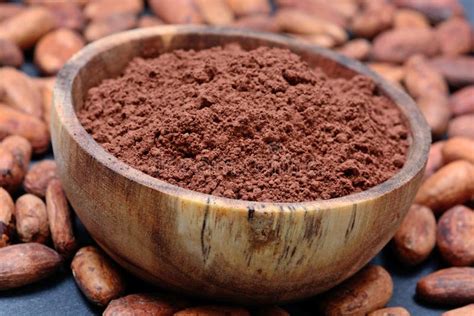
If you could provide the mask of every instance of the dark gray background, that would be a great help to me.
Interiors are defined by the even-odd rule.
[[[91,305],[82,295],[76,286],[68,268],[64,268],[56,276],[32,285],[15,290],[0,292],[0,315],[100,315],[102,310]],[[388,306],[404,306],[414,315],[437,315],[450,308],[445,306],[432,306],[417,300],[414,295],[417,280],[421,277],[440,268],[443,264],[436,251],[426,263],[419,267],[413,268],[408,268],[400,266],[392,255],[389,244],[372,262],[383,265],[392,275],[394,282],[394,294]],[[314,299],[310,299],[294,304],[283,306],[293,315],[315,315],[314,306]],[[130,293],[141,291],[152,291],[151,287],[143,282],[128,276],[129,289]],[[76,234],[79,238],[81,245],[85,245],[93,243],[80,223],[76,219]],[[470,20],[474,22],[474,0],[462,0]],[[31,52],[28,57],[29,62],[25,63],[22,69],[32,75],[38,75],[37,70],[31,62]]]

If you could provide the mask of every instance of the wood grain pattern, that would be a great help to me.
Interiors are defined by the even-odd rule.
[[[164,26],[124,32],[90,44],[72,59],[59,74],[54,93],[54,106],[52,120],[53,146],[65,192],[81,220],[96,241],[121,265],[135,274],[162,287],[194,295],[238,302],[254,303],[290,301],[317,294],[334,286],[358,271],[390,240],[411,203],[422,179],[430,142],[429,129],[413,101],[403,92],[384,81],[361,64],[326,50],[281,36],[237,30],[191,26]],[[391,179],[367,191],[331,200],[300,203],[258,203],[210,196],[174,186],[149,176],[123,163],[107,152],[89,136],[77,119],[75,111],[81,108],[85,93],[104,79],[117,76],[134,56],[149,57],[178,48],[200,49],[238,41],[244,48],[249,49],[263,45],[289,48],[300,55],[311,64],[320,66],[331,76],[351,77],[358,73],[370,76],[376,81],[380,92],[392,99],[404,113],[411,128],[411,145],[407,162],[401,171]]]

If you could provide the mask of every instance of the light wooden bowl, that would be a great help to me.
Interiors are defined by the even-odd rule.
[[[124,32],[90,44],[74,57],[59,74],[54,96],[52,127],[53,148],[67,196],[80,219],[97,243],[123,267],[142,278],[165,288],[193,295],[246,303],[263,303],[289,301],[311,296],[331,288],[356,272],[378,253],[391,238],[412,201],[421,181],[430,143],[429,129],[413,101],[403,92],[389,84],[360,64],[324,49],[304,44],[288,38],[275,35],[235,30],[192,26],[168,26]],[[330,200],[299,203],[262,203],[228,199],[199,193],[168,184],[145,174],[120,161],[103,149],[83,128],[74,113],[82,107],[84,98],[89,88],[97,85],[104,79],[118,76],[130,60],[136,56],[150,57],[179,48],[188,49],[200,49],[238,41],[247,50],[263,45],[289,48],[300,55],[311,64],[321,66],[328,75],[348,78],[358,74],[370,76],[375,80],[381,92],[393,100],[403,112],[411,128],[411,145],[406,164],[400,172],[387,181],[364,192]]]

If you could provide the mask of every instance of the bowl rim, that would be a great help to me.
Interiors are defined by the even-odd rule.
[[[400,89],[394,86],[360,62],[346,57],[335,52],[315,45],[307,44],[299,40],[276,34],[224,27],[215,27],[191,25],[167,25],[127,31],[111,35],[87,45],[72,57],[58,73],[53,94],[53,107],[63,127],[60,131],[66,131],[81,149],[111,171],[129,180],[165,194],[194,201],[198,201],[218,207],[227,208],[245,208],[250,210],[260,209],[284,211],[311,210],[328,209],[338,207],[343,207],[377,199],[404,186],[424,169],[426,163],[431,142],[431,135],[430,130],[423,116],[410,96]],[[402,112],[408,123],[411,133],[412,142],[409,148],[404,166],[395,175],[383,182],[367,190],[332,199],[297,202],[263,202],[234,199],[207,194],[177,186],[146,174],[115,157],[94,140],[81,124],[74,109],[72,93],[75,79],[83,67],[97,55],[128,42],[161,36],[164,42],[169,41],[176,35],[185,35],[193,33],[202,36],[211,36],[246,37],[286,46],[290,49],[318,55],[340,64],[344,67],[373,79],[377,86],[385,95],[391,99]]]

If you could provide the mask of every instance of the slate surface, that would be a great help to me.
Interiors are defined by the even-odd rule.
[[[33,285],[10,291],[0,292],[0,315],[29,315],[33,316],[44,315],[100,315],[102,310],[88,303],[76,286],[71,273],[66,268],[53,278],[48,279]],[[438,315],[449,308],[441,306],[431,306],[417,300],[414,295],[416,282],[419,278],[443,266],[438,254],[434,253],[427,262],[420,267],[409,269],[397,265],[388,246],[371,262],[383,265],[392,275],[394,283],[394,294],[388,306],[404,306],[414,315]],[[284,306],[292,315],[315,315],[313,307],[314,300],[309,299],[303,302]],[[82,245],[94,243],[76,218],[76,233]],[[149,285],[130,277],[129,282],[131,288],[130,292],[146,291],[152,289]],[[465,7],[470,20],[474,22],[474,0],[461,0]],[[31,55],[28,62],[21,68],[32,75],[37,75],[37,70],[31,62]]]

